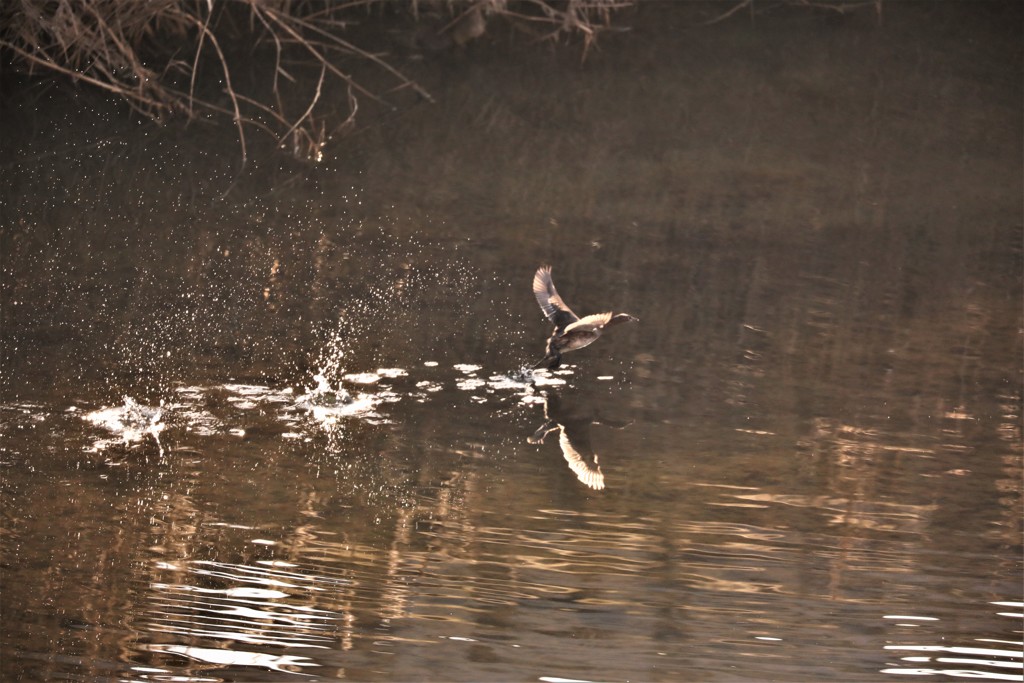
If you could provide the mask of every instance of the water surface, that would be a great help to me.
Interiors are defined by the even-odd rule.
[[[44,90],[4,105],[24,137],[5,135],[0,443],[3,679],[8,680],[784,680],[1021,679],[1021,612],[1021,59],[1016,6],[948,3],[940,11],[890,4],[881,27],[869,12],[838,22],[800,11],[693,30],[680,12],[648,8],[632,17],[636,34],[610,39],[581,66],[578,53],[476,44],[457,54],[407,64],[438,94],[438,105],[415,104],[346,140],[317,168],[264,160],[235,178],[237,148],[222,130],[146,131],[116,120],[67,128],[46,123],[103,109]],[[558,289],[575,312],[628,311],[641,319],[566,357],[562,371],[531,373],[549,332],[529,289],[539,264],[552,263]]]

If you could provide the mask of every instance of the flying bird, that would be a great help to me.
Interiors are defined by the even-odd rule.
[[[547,343],[545,357],[534,366],[535,368],[546,364],[548,370],[560,367],[562,354],[588,346],[599,338],[605,330],[615,325],[626,322],[638,322],[637,318],[629,314],[609,312],[594,314],[579,318],[564,302],[558,293],[552,281],[550,266],[542,266],[536,271],[533,281],[533,292],[542,311],[555,327]]]

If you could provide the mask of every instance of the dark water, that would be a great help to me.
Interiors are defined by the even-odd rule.
[[[688,13],[650,6],[633,18],[634,33],[605,41],[581,67],[578,52],[482,45],[408,66],[438,95],[438,105],[409,104],[337,145],[315,169],[261,157],[239,178],[229,128],[157,129],[112,116],[97,124],[98,102],[38,86],[5,103],[0,422],[3,680],[782,680],[1021,679],[1022,141],[1020,11],[1014,4],[889,5],[881,27],[870,12],[843,21],[800,10],[691,30]],[[549,332],[529,289],[539,264],[551,262],[560,293],[579,314],[622,309],[641,318],[567,358],[563,371],[530,375]]]

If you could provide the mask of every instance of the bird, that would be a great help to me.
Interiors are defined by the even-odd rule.
[[[560,366],[562,353],[579,349],[589,345],[599,338],[605,330],[615,325],[627,322],[638,322],[638,318],[628,313],[616,313],[608,312],[593,314],[580,318],[566,305],[556,290],[551,276],[552,268],[548,266],[542,266],[535,272],[532,288],[540,308],[548,319],[555,327],[547,342],[545,356],[533,368],[538,368],[544,364],[550,370],[556,369]]]

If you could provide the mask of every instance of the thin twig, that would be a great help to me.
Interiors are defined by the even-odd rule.
[[[359,47],[315,25],[297,17],[288,17],[292,21],[313,31],[336,43],[345,50],[373,62],[400,80],[412,87],[424,98],[432,101],[430,94],[417,84],[378,56]]]
[[[744,8],[752,5],[753,0],[741,0],[741,2],[726,12],[711,20],[705,22],[701,25],[708,26],[713,25],[725,20],[731,16]]]
[[[230,98],[234,109],[234,120],[238,131],[241,150],[241,162],[243,169],[247,162],[247,148],[243,125],[243,119],[238,104],[238,100],[231,82],[231,75],[226,60],[215,35],[207,30],[205,25],[196,18],[195,23],[199,30],[207,33],[211,44],[217,53],[224,74],[226,91]]]
[[[194,114],[192,105],[194,98],[195,84],[199,68],[198,64],[202,49],[209,31],[208,27],[213,15],[213,10],[212,3],[210,3],[207,18],[199,32],[198,44],[196,48],[191,71],[188,95],[189,108],[188,113],[190,117]]]
[[[349,76],[336,67],[322,54],[315,49],[311,43],[303,38],[291,27],[287,25],[284,21],[277,17],[275,13],[269,10],[262,10],[267,12],[268,16],[276,22],[283,30],[294,38],[296,42],[313,55],[317,60],[334,74],[346,82],[352,85],[362,93],[370,98],[380,101],[380,99],[357,83]]]
[[[8,48],[28,61],[69,76],[74,80],[79,80],[124,97],[131,103],[135,101],[148,106],[155,110],[167,109],[168,105],[143,95],[133,93],[121,85],[104,81],[97,78],[61,65],[51,60],[34,55],[4,39],[0,39],[0,47]],[[136,110],[145,113],[143,109],[133,105]]]
[[[324,80],[326,72],[326,67],[322,65],[321,72],[314,96],[307,109],[302,115],[278,140],[279,145],[294,131],[298,128],[302,121],[309,117],[321,95],[321,90]]]

